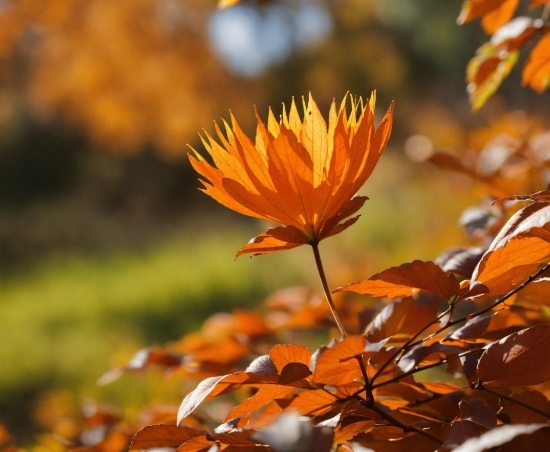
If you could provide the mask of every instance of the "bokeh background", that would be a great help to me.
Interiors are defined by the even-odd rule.
[[[509,122],[549,116],[548,98],[519,87],[519,74],[513,75],[477,115],[470,112],[464,81],[465,65],[486,38],[477,23],[456,26],[461,0],[284,0],[258,3],[247,2],[219,11],[214,0],[0,0],[0,421],[25,442],[46,428],[53,411],[69,412],[88,398],[119,405],[129,413],[148,401],[179,403],[179,388],[170,382],[159,384],[159,375],[126,376],[106,387],[97,387],[96,381],[110,366],[125,363],[137,349],[176,339],[198,326],[210,313],[257,305],[273,290],[294,283],[319,288],[309,251],[302,249],[251,259],[232,260],[236,250],[267,225],[228,212],[198,191],[199,184],[187,161],[187,143],[200,150],[199,130],[213,130],[212,121],[227,118],[229,108],[249,134],[254,130],[253,104],[265,118],[269,105],[277,115],[281,104],[311,92],[323,111],[347,92],[367,96],[376,88],[380,115],[394,99],[396,107],[393,136],[384,157],[363,190],[371,198],[354,228],[321,244],[331,285],[336,287],[412,259],[434,259],[442,249],[466,241],[457,219],[464,208],[480,199],[471,181],[416,161],[431,150],[447,148],[466,153],[478,132],[507,117]]]

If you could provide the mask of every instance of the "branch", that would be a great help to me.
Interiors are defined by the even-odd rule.
[[[503,303],[518,292],[520,291],[550,268],[550,262],[541,268],[534,274],[530,276],[521,284],[487,307],[476,313],[470,314],[464,317],[448,322],[442,327],[435,332],[418,341],[410,344],[411,348],[432,338],[447,329],[459,323],[465,322],[471,319],[482,315],[492,310],[499,305]],[[445,313],[449,311],[448,309]]]
[[[534,412],[543,416],[548,419],[550,419],[550,414],[544,412],[532,406],[508,396],[499,393],[491,390],[487,388],[480,382],[477,384],[472,386],[472,388],[478,390],[487,392],[496,396],[502,399],[523,407]]]
[[[440,445],[445,444],[439,439],[424,431],[425,430],[418,429],[412,426],[408,426],[402,423],[401,422],[385,412],[385,411],[375,404],[372,408],[373,412],[374,411],[378,414],[384,419],[391,423],[393,425],[402,429],[403,431],[408,432],[416,433],[426,437],[439,444]]]

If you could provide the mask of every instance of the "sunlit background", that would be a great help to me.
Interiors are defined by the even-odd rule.
[[[0,0],[0,421],[25,442],[47,427],[51,411],[69,412],[89,397],[132,409],[149,400],[178,402],[178,388],[158,384],[158,376],[130,376],[103,388],[94,383],[109,366],[123,363],[139,348],[180,338],[213,312],[259,304],[269,292],[288,284],[304,284],[319,289],[308,250],[298,249],[276,255],[233,261],[236,250],[266,226],[228,212],[198,191],[199,184],[187,161],[188,144],[200,150],[199,132],[232,111],[248,133],[253,131],[254,104],[264,118],[270,105],[277,115],[284,103],[312,92],[323,111],[347,92],[368,96],[376,88],[379,114],[396,100],[394,132],[386,153],[363,191],[370,197],[356,226],[321,245],[331,284],[336,287],[412,259],[434,259],[442,249],[465,241],[457,220],[463,208],[480,200],[470,181],[418,162],[438,148],[466,152],[476,136],[470,131],[491,125],[506,111],[525,110],[530,117],[548,115],[548,99],[519,88],[518,76],[513,76],[477,115],[470,112],[464,82],[465,66],[485,37],[476,23],[459,28],[455,23],[462,0],[282,0],[262,3],[247,2],[219,11],[214,0],[62,0],[58,1]]]

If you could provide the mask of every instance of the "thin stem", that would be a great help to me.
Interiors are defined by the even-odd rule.
[[[494,395],[502,399],[523,407],[549,419],[550,419],[550,414],[544,412],[532,406],[520,401],[508,396],[499,393],[491,390],[482,385],[477,385],[472,388],[477,390],[484,391]]]
[[[372,389],[374,389],[393,383],[397,382],[406,377],[413,374],[442,365],[460,358],[474,352],[481,350],[482,349],[473,349],[456,355],[449,358],[444,359],[437,362],[420,367],[416,367],[395,377],[377,384],[371,384]]]
[[[388,414],[375,404],[372,408],[373,412],[374,411],[378,414],[384,419],[391,423],[393,425],[402,429],[403,431],[416,433],[426,437],[439,444],[439,445],[443,445],[443,442],[439,439],[424,431],[416,428],[412,426],[408,426],[400,422],[400,421]]]
[[[342,336],[346,337],[348,335],[342,322],[336,310],[327,281],[323,267],[317,242],[311,244],[312,247],[317,267],[321,281],[331,312],[334,318]]]
[[[375,399],[372,390],[371,383],[369,382],[368,373],[364,363],[362,355],[358,356],[356,356],[360,366],[363,377],[365,381],[365,386],[364,386],[366,393],[369,407],[373,406],[375,402]]]
[[[395,352],[376,372],[371,381],[371,385],[375,380],[387,367],[391,363],[415,341],[422,333],[433,325],[437,323],[448,314],[451,308],[449,308],[427,324],[416,333]]]
[[[450,321],[433,333],[420,340],[409,345],[413,347],[436,336],[445,330],[455,325],[469,320],[482,315],[492,310],[499,305],[504,303],[508,299],[532,282],[550,268],[550,262],[541,268],[534,274],[530,276],[521,284],[487,307],[477,312],[455,320]]]

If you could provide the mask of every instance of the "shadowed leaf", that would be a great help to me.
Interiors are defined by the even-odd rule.
[[[550,361],[548,357],[550,353],[550,325],[538,325],[510,335],[493,344],[489,345],[479,360],[477,368],[478,376],[484,385],[492,387],[523,386],[540,384],[550,380]]]
[[[197,436],[204,435],[203,431],[198,430],[184,426],[166,425],[159,425],[161,424],[147,426],[140,430],[133,436],[131,441],[130,450],[143,449],[147,449],[155,447],[174,447],[176,448],[185,442]]]

